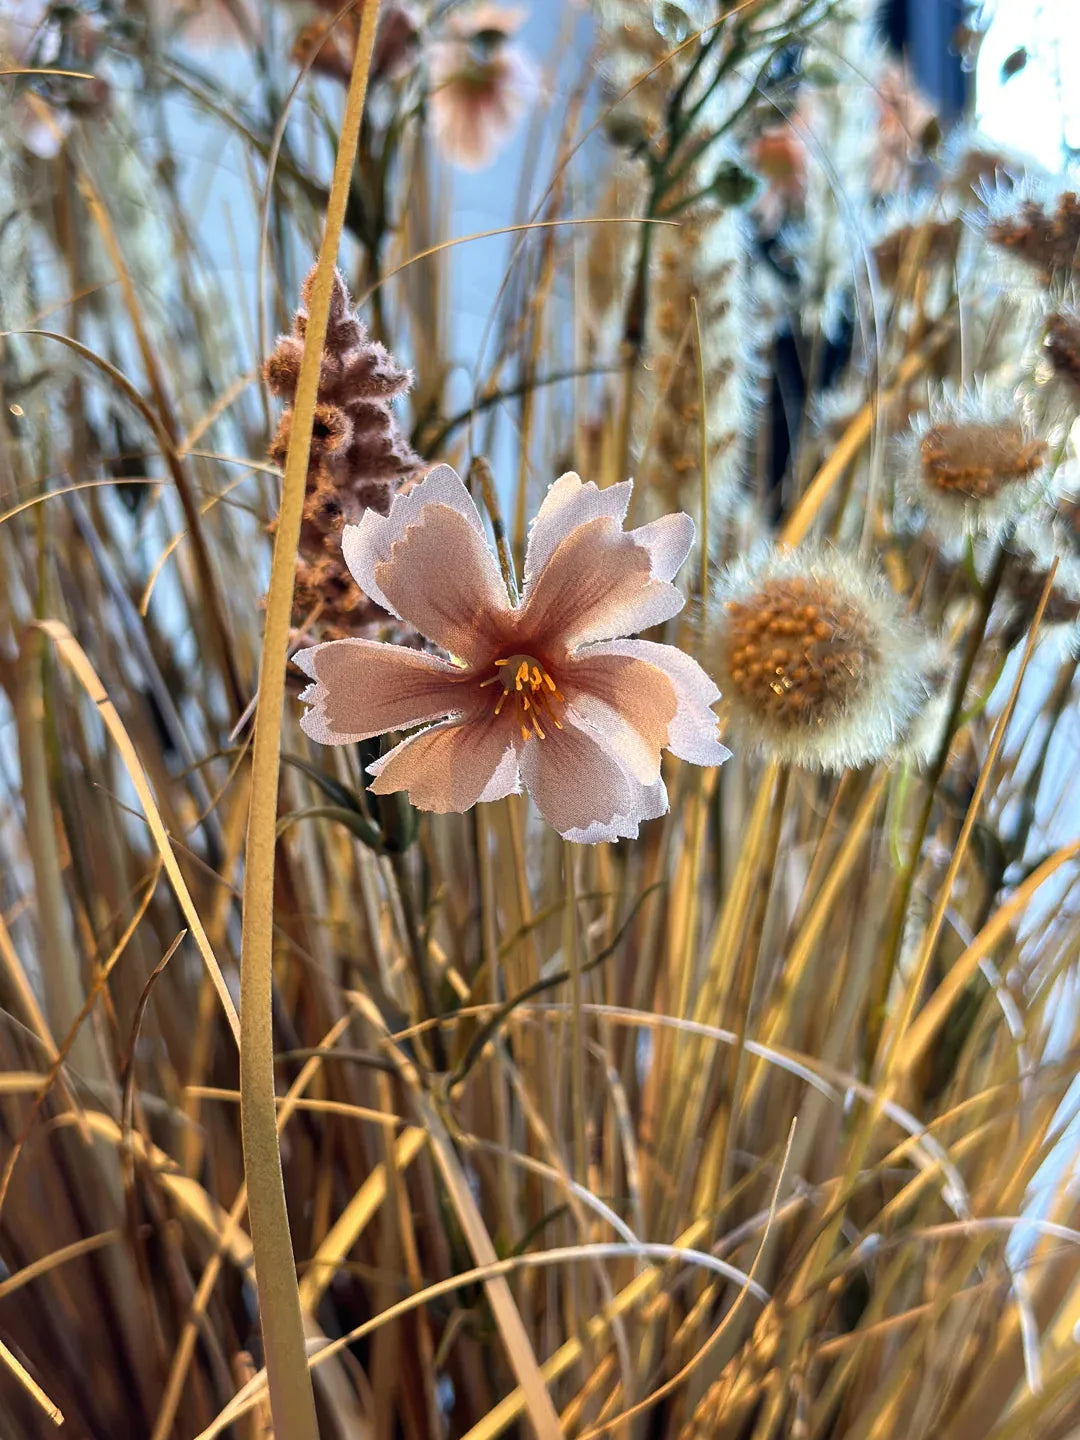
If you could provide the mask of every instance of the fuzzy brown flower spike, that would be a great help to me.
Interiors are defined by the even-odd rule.
[[[1010,202],[1011,196],[996,197],[990,206],[990,215],[986,230],[989,240],[1034,272],[1042,283],[1049,285],[1067,284],[1080,274],[1080,194],[1070,186],[1054,190],[1049,186],[1032,185],[1032,194],[1022,196],[1018,206]]]
[[[412,375],[398,366],[384,346],[372,340],[352,308],[343,277],[335,273],[313,428],[294,600],[295,619],[299,622],[321,604],[320,625],[325,634],[342,636],[363,633],[386,617],[359,591],[342,559],[340,533],[345,525],[357,523],[366,509],[385,514],[400,483],[416,475],[422,464],[397,426],[391,403],[409,388]],[[308,311],[301,307],[295,318],[292,334],[280,337],[264,368],[264,377],[272,392],[289,402],[269,449],[270,458],[283,465],[291,433],[292,407],[303,351]],[[315,275],[314,268],[303,283],[302,300],[308,306]]]

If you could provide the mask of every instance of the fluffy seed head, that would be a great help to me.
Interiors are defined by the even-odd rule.
[[[1047,494],[1048,445],[1035,431],[1013,394],[994,396],[974,390],[959,395],[943,392],[930,402],[929,413],[917,418],[903,446],[906,452],[900,475],[907,500],[924,514],[940,542],[948,544],[979,534],[997,535]]]
[[[1044,335],[1044,349],[1054,374],[1072,393],[1074,400],[1080,401],[1080,316],[1071,311],[1059,310],[1052,313],[1048,318]]]
[[[901,739],[917,707],[925,701],[928,647],[886,585],[847,556],[815,549],[792,552],[763,551],[729,568],[721,579],[714,670],[739,737],[789,763],[827,770],[859,765],[882,757]]]
[[[1050,585],[1040,625],[1040,635],[1050,635],[1065,650],[1075,653],[1080,645],[1080,564],[1064,528],[1046,514],[1030,517],[1019,526],[1009,542],[1011,558],[1005,573],[1004,587],[1007,611],[1002,637],[1003,646],[1008,649],[1020,641],[1030,628],[1048,581]]]
[[[996,497],[1009,486],[1038,472],[1045,462],[1047,447],[1045,442],[1029,439],[1020,423],[995,424],[971,422],[937,424],[927,431],[919,445],[924,483],[946,494],[977,501]]]
[[[779,725],[796,730],[828,724],[842,714],[863,681],[867,667],[880,658],[866,614],[825,577],[798,575],[764,580],[754,596],[728,602],[727,644],[729,684],[749,707],[762,709]]]
[[[984,197],[987,211],[983,229],[989,242],[1006,256],[1018,262],[1037,283],[1059,290],[1080,277],[1080,195],[1075,188],[1048,180],[1028,179],[1023,186]]]

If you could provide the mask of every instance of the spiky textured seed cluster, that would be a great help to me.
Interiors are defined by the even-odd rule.
[[[1042,281],[1047,284],[1068,280],[1080,270],[1080,195],[1071,190],[1064,190],[1058,197],[1056,207],[1050,210],[1033,198],[1023,201],[1015,215],[1003,217],[992,222],[987,229],[989,239],[1035,269]]]
[[[864,611],[827,580],[808,575],[769,579],[745,600],[728,602],[725,632],[728,682],[745,706],[762,710],[773,721],[794,730],[826,725],[843,714],[865,682],[867,669],[879,658],[872,626]]]
[[[1076,396],[1080,398],[1080,316],[1056,311],[1048,318],[1045,335],[1045,349],[1056,376],[1070,386]]]
[[[1047,451],[1046,443],[1028,438],[1020,424],[941,423],[930,429],[920,443],[920,459],[924,481],[938,491],[961,500],[985,500],[994,498],[1010,485],[1033,475],[1044,465]]]
[[[321,630],[329,637],[357,634],[385,618],[382,611],[363,596],[348,571],[341,553],[340,534],[345,524],[358,522],[366,508],[385,513],[398,486],[417,472],[421,462],[399,430],[391,407],[393,400],[408,389],[411,377],[380,344],[371,340],[353,308],[342,277],[335,273],[313,423],[294,598],[294,620],[298,625],[317,610]],[[284,466],[292,430],[292,403],[303,355],[308,313],[302,308],[296,313],[292,334],[280,336],[263,369],[270,390],[289,402],[268,451],[272,459]],[[305,280],[302,299],[309,305],[315,270]]]
[[[913,274],[935,269],[941,264],[954,262],[962,231],[958,222],[927,219],[914,223],[901,224],[883,235],[872,249],[879,276],[883,284],[893,287],[900,281],[905,267],[910,267]]]

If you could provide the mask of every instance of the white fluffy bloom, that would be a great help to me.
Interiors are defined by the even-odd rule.
[[[977,190],[978,205],[968,217],[982,232],[1003,288],[1036,293],[1048,291],[1063,299],[1075,294],[1080,283],[1080,182],[1074,177],[1048,174],[1030,168],[1018,183],[1000,179]]]
[[[1014,642],[1030,628],[1052,569],[1053,577],[1040,625],[1039,636],[1047,638],[1065,654],[1080,654],[1080,561],[1062,528],[1048,513],[1028,517],[1018,527],[1008,543],[1013,558],[1005,573],[1005,602],[1008,613],[1007,626]]]
[[[943,389],[931,401],[927,414],[919,416],[900,445],[899,481],[902,498],[924,515],[936,537],[948,546],[978,535],[998,535],[1039,501],[1050,497],[1051,481],[1046,440],[1036,434],[1028,412],[1015,394],[978,387],[959,392]]]
[[[886,757],[905,737],[913,719],[933,693],[929,679],[934,650],[885,581],[849,555],[809,545],[790,552],[763,546],[722,573],[717,590],[717,611],[712,632],[713,675],[722,690],[733,728],[742,744],[762,750],[789,764],[832,770],[865,764]]]

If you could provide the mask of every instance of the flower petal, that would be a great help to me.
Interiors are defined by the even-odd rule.
[[[484,538],[483,522],[467,489],[450,465],[435,466],[410,492],[395,495],[389,513],[384,516],[373,510],[366,510],[358,524],[344,527],[342,538],[342,547],[345,560],[357,583],[367,596],[396,615],[394,607],[382,593],[375,577],[375,567],[389,559],[392,546],[402,537],[408,527],[418,522],[425,505],[436,504],[449,507],[459,512],[480,537]]]
[[[376,795],[406,790],[411,803],[420,810],[463,813],[479,801],[501,798],[517,789],[516,745],[512,728],[489,712],[435,725],[407,739],[367,768],[375,778],[370,788]]]
[[[459,511],[438,503],[425,505],[418,518],[393,545],[388,559],[375,566],[375,583],[394,609],[431,641],[472,664],[485,662],[507,634],[511,615],[508,596],[496,562],[484,539]]]
[[[534,636],[550,645],[563,644],[568,650],[591,641],[611,639],[656,625],[676,614],[684,604],[684,596],[667,581],[652,579],[652,559],[649,549],[622,532],[611,517],[600,517],[578,526],[560,543],[535,581],[520,614],[520,632],[525,635]]]
[[[607,824],[596,822],[586,828],[566,832],[564,838],[575,843],[590,844],[615,841],[621,838],[632,839],[637,837],[641,823],[665,815],[669,808],[668,796],[663,780],[658,780],[651,786],[642,785],[630,778],[631,804],[626,814],[616,816]]]
[[[653,579],[671,581],[686,559],[693,545],[695,534],[695,525],[690,516],[682,512],[665,515],[628,533],[635,542],[647,549],[651,558]]]
[[[602,490],[592,482],[583,483],[575,472],[567,472],[551,485],[530,528],[524,571],[524,589],[527,594],[533,582],[561,542],[578,526],[602,516],[610,516],[621,527],[626,515],[633,486],[632,481],[625,481]]]
[[[529,792],[545,820],[561,833],[587,829],[596,823],[608,824],[618,815],[627,813],[632,807],[631,778],[597,736],[574,723],[571,712],[566,711],[562,730],[552,727],[544,740],[531,739],[523,744],[519,756],[520,773]]]
[[[674,687],[678,707],[669,725],[666,748],[684,760],[700,765],[717,766],[729,758],[731,753],[717,738],[717,718],[710,707],[720,698],[720,691],[697,662],[673,646],[633,638],[590,646],[576,657],[580,662],[605,655],[618,655],[636,658],[663,671]]]
[[[591,647],[577,653],[566,668],[560,672],[560,684],[575,712],[600,734],[627,770],[641,783],[653,785],[659,777],[661,750],[668,742],[669,728],[678,708],[675,687],[667,674],[646,660],[615,652],[604,653]]]
[[[295,663],[316,682],[301,695],[310,707],[301,718],[301,727],[313,740],[325,744],[344,744],[366,739],[389,730],[411,726],[441,717],[462,708],[464,672],[443,660],[403,647],[357,638],[348,638],[318,645],[296,653]]]

